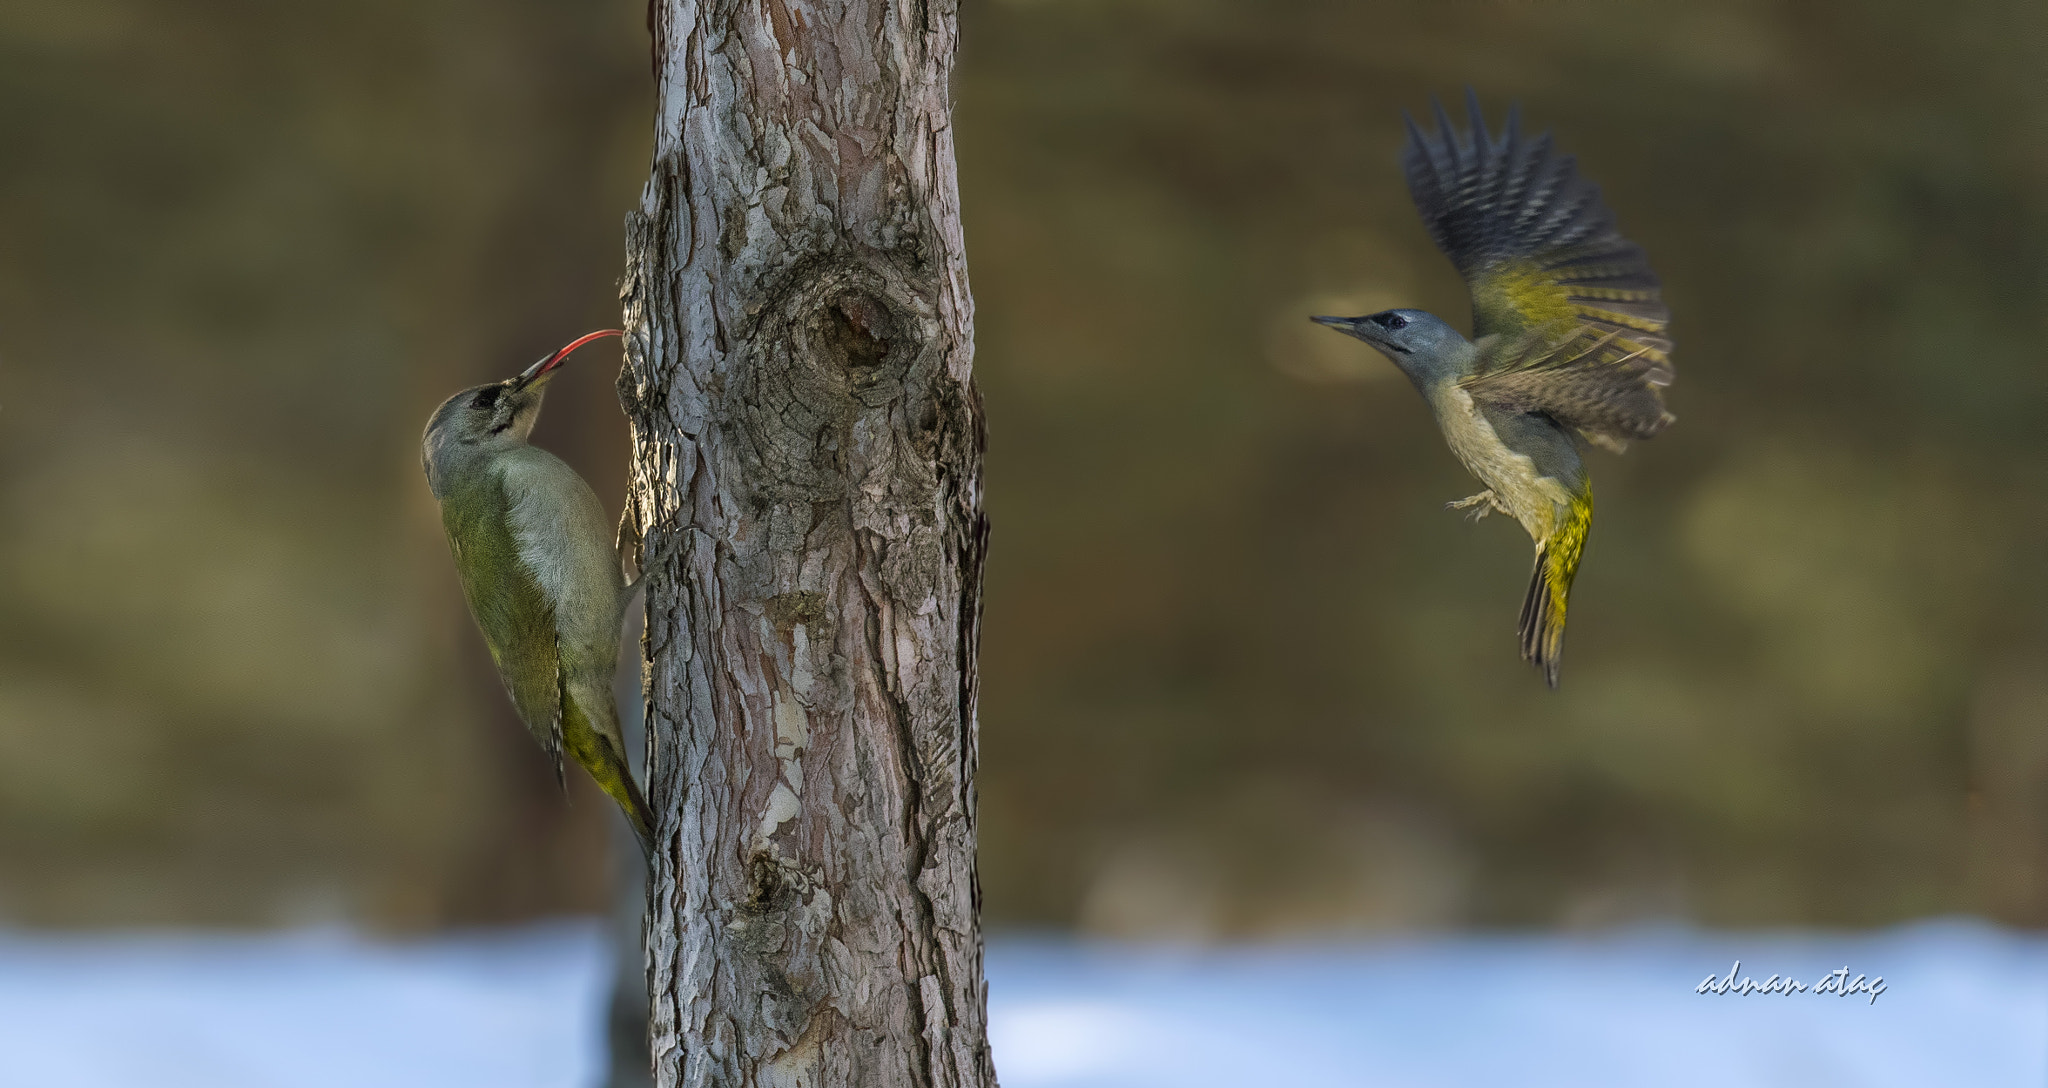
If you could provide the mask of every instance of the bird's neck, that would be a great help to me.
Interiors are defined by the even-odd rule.
[[[438,440],[430,444],[424,461],[430,489],[437,499],[445,499],[451,491],[458,489],[467,481],[480,478],[493,462],[513,449],[527,445],[523,440],[501,435],[467,442],[452,436],[437,436]]]
[[[1434,401],[1442,391],[1475,371],[1478,351],[1474,344],[1461,338],[1454,343],[1443,345],[1426,352],[1419,351],[1405,356],[1393,356],[1396,365],[1407,376],[1425,399]]]

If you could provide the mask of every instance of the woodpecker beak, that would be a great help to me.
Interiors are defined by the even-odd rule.
[[[1376,328],[1363,317],[1349,318],[1330,316],[1315,316],[1310,319],[1315,323],[1330,327],[1338,331],[1360,339],[1367,339],[1362,330]]]
[[[572,353],[581,347],[597,339],[623,336],[623,330],[600,330],[583,336],[543,358],[519,374],[515,379],[514,389],[521,391],[542,386],[550,379],[554,371],[562,365]]]

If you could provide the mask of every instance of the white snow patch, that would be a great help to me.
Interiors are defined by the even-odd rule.
[[[1727,934],[1668,928],[1601,936],[1464,936],[1197,949],[1009,936],[988,944],[992,1047],[1004,1088],[1322,1088],[1635,1085],[1658,1088],[1803,1086],[2037,1088],[2048,1081],[2048,937],[1946,920],[1868,934]],[[602,1022],[612,960],[597,921],[404,943],[376,942],[330,931],[272,935],[0,935],[0,1085],[75,1088],[595,1088],[603,1075]],[[1739,957],[1745,974],[1816,979],[1839,967],[1886,976],[1887,990],[1877,1002],[1820,995],[1708,995],[1694,990]]]

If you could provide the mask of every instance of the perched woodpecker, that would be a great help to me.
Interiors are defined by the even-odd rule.
[[[1450,507],[1475,510],[1475,519],[1497,510],[1517,520],[1535,543],[1535,567],[1520,615],[1521,653],[1557,687],[1568,596],[1592,521],[1591,479],[1581,459],[1582,442],[1621,452],[1629,439],[1650,438],[1671,422],[1660,393],[1673,379],[1667,310],[1642,250],[1619,234],[1597,187],[1577,174],[1573,158],[1555,155],[1548,134],[1525,140],[1512,109],[1501,138],[1491,139],[1475,95],[1468,94],[1471,132],[1459,134],[1439,103],[1435,137],[1426,138],[1410,117],[1403,164],[1411,194],[1431,237],[1467,281],[1474,317],[1471,341],[1431,313],[1400,308],[1354,318],[1312,318],[1373,345],[1408,376],[1431,408],[1452,452],[1487,489]]]
[[[626,760],[613,689],[623,610],[637,582],[627,583],[601,504],[588,484],[567,463],[527,442],[540,412],[546,384],[571,353],[595,339],[623,334],[616,329],[582,336],[509,380],[464,390],[445,401],[433,414],[423,437],[423,465],[457,565],[467,601],[517,710],[561,776],[564,747],[620,806],[645,847],[652,842],[649,810]]]

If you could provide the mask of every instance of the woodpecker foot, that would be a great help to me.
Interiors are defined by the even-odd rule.
[[[1496,511],[1508,513],[1490,489],[1464,499],[1447,503],[1446,509],[1464,510],[1469,509],[1473,511],[1468,517],[1475,522]]]
[[[639,554],[644,541],[636,504],[629,498],[622,511],[615,538],[615,552],[619,561],[622,577],[630,562]],[[637,579],[632,580],[637,585]]]
[[[645,554],[645,537],[639,538],[641,555],[637,574],[624,586],[623,595],[629,598],[643,586],[651,571],[664,566],[681,552],[684,539],[684,532],[676,532],[666,536],[657,554],[651,557]]]

